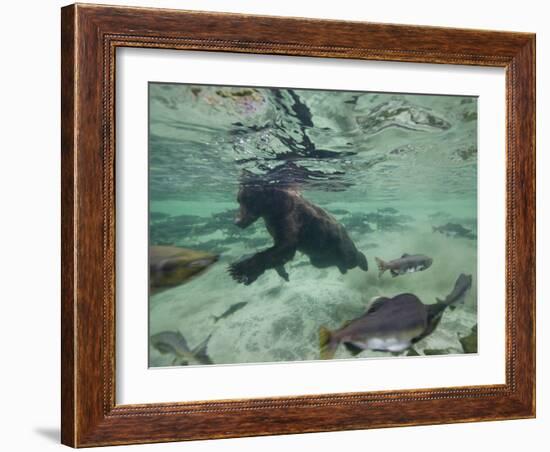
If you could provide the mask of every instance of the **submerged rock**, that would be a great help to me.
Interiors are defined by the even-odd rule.
[[[471,329],[471,331],[469,335],[459,338],[459,340],[462,346],[464,353],[477,353],[478,349],[478,342],[477,323]]]
[[[465,122],[475,121],[478,118],[477,111],[467,111],[463,113],[462,117]]]
[[[452,350],[448,348],[444,348],[446,349],[424,349],[423,351],[424,355],[428,356],[437,355],[446,355],[452,353]]]
[[[472,146],[458,148],[454,152],[454,156],[458,158],[463,161],[473,160],[473,159],[477,158],[477,146],[471,145]]]
[[[400,146],[389,151],[390,154],[400,156],[398,155],[403,155],[415,152],[415,147],[409,144],[408,144],[404,146]]]

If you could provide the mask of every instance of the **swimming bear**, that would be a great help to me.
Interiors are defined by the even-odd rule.
[[[240,207],[239,213],[235,219],[235,225],[244,229],[261,217],[263,218],[267,229],[274,241],[273,246],[251,256],[247,256],[229,265],[229,272],[236,281],[248,285],[253,282],[268,269],[275,269],[281,277],[288,281],[288,275],[284,267],[285,263],[293,259],[297,250],[307,255],[312,265],[318,268],[336,266],[342,274],[358,266],[365,271],[369,270],[365,255],[357,250],[354,243],[348,235],[344,227],[325,211],[302,197],[299,192],[291,188],[265,185],[242,185],[237,196]]]

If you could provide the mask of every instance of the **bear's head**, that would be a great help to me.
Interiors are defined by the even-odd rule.
[[[252,224],[259,218],[265,216],[282,215],[292,207],[292,200],[288,191],[283,188],[279,188],[275,186],[257,185],[242,185],[237,196],[237,200],[240,206],[239,212],[234,221],[235,225],[241,228],[245,228]]]

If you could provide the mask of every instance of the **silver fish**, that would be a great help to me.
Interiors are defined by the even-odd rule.
[[[240,302],[232,305],[225,311],[221,314],[219,316],[213,315],[212,316],[214,319],[214,323],[218,322],[220,320],[230,316],[231,315],[237,311],[245,307],[248,303],[249,302]]]
[[[466,228],[459,224],[455,223],[446,223],[445,225],[437,226],[432,226],[432,231],[441,233],[448,237],[458,238],[475,239],[477,235],[471,230]]]
[[[423,334],[427,327],[427,308],[414,294],[404,293],[391,298],[383,297],[377,298],[363,315],[345,324],[338,330],[332,331],[322,326],[319,331],[321,359],[332,359],[339,344],[343,343],[353,355],[367,349],[380,351],[399,352],[404,351],[412,345],[415,338]]]
[[[414,344],[432,333],[437,328],[446,309],[455,305],[463,300],[471,285],[471,275],[461,274],[455,283],[453,291],[443,300],[437,299],[436,303],[424,305],[415,295],[408,293],[400,294],[392,298],[382,297],[375,298],[367,311],[359,317],[345,324],[340,328],[332,332],[322,325],[319,331],[320,351],[321,359],[332,359],[338,346],[341,342],[354,356],[366,349],[399,353],[409,348]]]
[[[408,273],[411,273],[424,270],[428,268],[432,265],[433,259],[427,256],[419,254],[415,255],[404,254],[399,258],[387,262],[377,257],[375,259],[379,269],[379,278],[386,270],[390,270],[392,277]]]
[[[211,335],[192,349],[189,348],[185,339],[179,331],[165,331],[153,335],[150,339],[151,345],[163,354],[169,353],[175,356],[172,365],[186,365],[190,363],[201,364],[213,364],[207,353],[207,346],[210,339]]]

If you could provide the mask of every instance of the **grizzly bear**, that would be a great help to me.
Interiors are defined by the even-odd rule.
[[[250,256],[244,257],[230,265],[228,271],[237,282],[247,285],[252,283],[268,269],[275,269],[280,276],[288,281],[288,275],[283,266],[293,258],[297,250],[308,256],[312,265],[318,268],[336,266],[342,274],[358,266],[365,271],[369,270],[365,255],[357,250],[354,243],[348,235],[344,227],[325,211],[302,197],[300,193],[292,188],[263,185],[242,185],[236,198],[241,208],[234,223],[241,228],[246,228],[262,216],[267,229],[274,241],[273,246]]]

